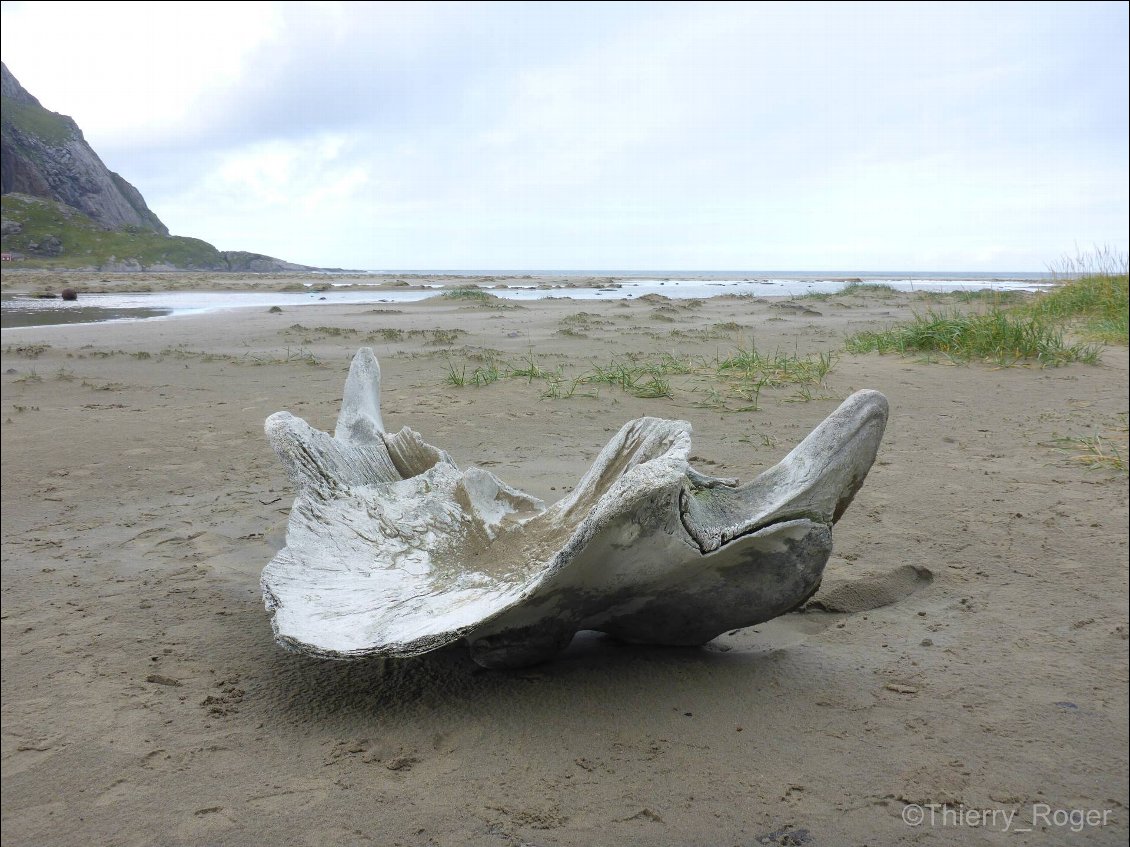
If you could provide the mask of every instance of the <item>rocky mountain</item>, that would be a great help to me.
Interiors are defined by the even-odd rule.
[[[1,63],[2,75],[2,153],[0,157],[0,178],[3,194],[18,193],[55,200],[77,209],[101,225],[113,229],[132,226],[168,235],[168,229],[148,207],[139,191],[118,174],[109,170],[85,140],[77,124],[71,118],[46,110],[36,98],[24,89],[6,66]]]
[[[116,270],[174,270],[179,269],[264,272],[310,270],[315,269],[254,253],[220,250],[199,239],[172,236],[135,187],[118,174],[109,170],[84,138],[79,126],[69,117],[47,110],[2,63],[2,144],[0,148],[0,176],[3,198],[3,252],[27,265]]]

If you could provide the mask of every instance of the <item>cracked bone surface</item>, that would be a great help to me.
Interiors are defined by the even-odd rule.
[[[329,659],[416,656],[463,639],[476,662],[487,667],[517,667],[551,659],[581,630],[598,630],[631,642],[670,645],[701,645],[726,631],[763,622],[801,606],[817,589],[832,547],[831,528],[850,503],[875,459],[888,415],[885,396],[869,390],[854,393],[778,464],[744,485],[700,473],[689,466],[691,426],[688,422],[647,417],[625,423],[570,494],[549,506],[480,468],[459,469],[449,456],[406,427],[395,433],[384,432],[379,403],[380,369],[371,348],[361,348],[352,361],[336,430],[332,436],[283,411],[268,417],[264,430],[298,491],[287,526],[286,544],[264,569],[261,584],[278,643],[292,650]]]

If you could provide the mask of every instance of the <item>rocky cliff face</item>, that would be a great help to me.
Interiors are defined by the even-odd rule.
[[[147,206],[139,191],[118,174],[110,171],[86,142],[81,131],[72,119],[45,109],[34,96],[25,90],[4,65],[2,69],[2,146],[0,150],[0,176],[3,194],[17,193],[50,199],[78,209],[107,230],[133,227],[167,235],[169,230]]]
[[[84,138],[74,120],[46,109],[2,66],[2,208],[2,245],[5,255],[30,267],[82,268],[112,271],[179,270],[205,270],[251,272],[309,271],[317,269],[243,251],[221,251],[199,239],[174,236],[148,207],[139,191],[118,174],[108,170]]]

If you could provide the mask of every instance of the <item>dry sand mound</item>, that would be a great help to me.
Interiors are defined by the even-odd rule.
[[[808,607],[830,612],[855,613],[871,610],[891,605],[905,598],[933,581],[933,575],[929,568],[905,565],[891,571],[850,580],[839,579],[825,580],[815,597],[808,603]]]

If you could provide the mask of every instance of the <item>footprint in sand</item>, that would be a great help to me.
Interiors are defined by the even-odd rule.
[[[130,798],[136,795],[137,791],[136,787],[124,778],[120,778],[114,782],[94,800],[93,805],[96,807],[102,807],[114,804]]]
[[[57,746],[57,740],[38,739],[19,743],[14,753],[7,756],[4,763],[4,773],[5,777],[15,776],[39,765],[58,754],[63,747]]]

